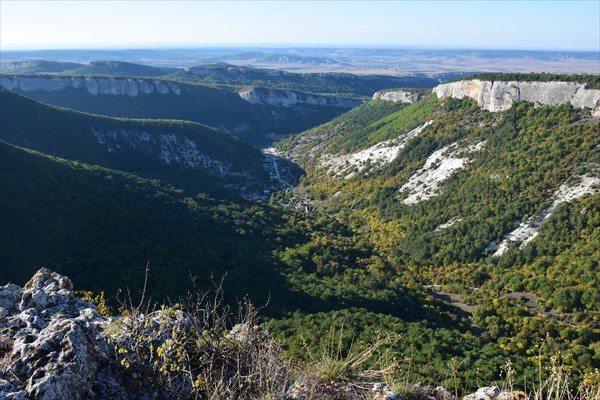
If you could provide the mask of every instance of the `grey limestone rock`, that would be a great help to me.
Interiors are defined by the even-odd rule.
[[[169,86],[168,86],[165,84],[159,82],[155,82],[154,85],[158,93],[165,94],[169,93]]]
[[[26,390],[21,390],[12,382],[6,379],[1,372],[0,375],[0,398],[8,400],[29,400]]]
[[[8,90],[18,90],[23,92],[36,91],[63,91],[71,88],[77,90],[84,90],[91,95],[125,95],[131,97],[135,97],[140,94],[151,94],[155,92],[163,94],[170,94],[181,95],[181,87],[176,84],[171,82],[151,81],[141,79],[119,78],[69,77],[31,76],[4,76],[0,77],[0,86]]]
[[[99,89],[97,80],[92,78],[86,78],[85,81],[85,86],[88,93],[92,95],[96,95],[99,93]]]
[[[155,89],[154,85],[153,84],[143,80],[139,80],[137,81],[139,89],[139,92],[143,94],[149,94],[154,93]]]
[[[125,390],[121,387],[111,371],[110,351],[103,328],[109,322],[100,315],[92,304],[74,297],[72,292],[73,284],[68,278],[42,267],[22,289],[11,283],[0,288],[0,303],[3,311],[0,315],[0,357],[5,366],[4,373],[0,375],[0,398],[14,399],[65,400],[104,398],[127,399]]]
[[[6,309],[8,313],[12,308],[14,308],[16,304],[19,300],[21,296],[21,288],[17,285],[9,283],[7,285],[0,287],[0,309]]]
[[[500,389],[495,386],[491,387],[483,387],[478,389],[475,393],[467,395],[468,396],[463,397],[463,400],[490,400],[495,399],[500,393]]]
[[[462,98],[469,97],[477,101],[479,106],[489,111],[495,112],[508,110],[515,101],[527,101],[543,105],[558,105],[570,103],[577,108],[590,108],[593,116],[600,116],[600,90],[585,88],[584,84],[573,82],[519,82],[513,81],[509,82],[497,81],[493,82],[474,79],[441,84],[433,89],[438,98],[447,97]]]
[[[375,93],[372,98],[374,100],[379,100],[396,102],[407,103],[413,103],[417,101],[423,97],[420,93],[413,93],[409,91],[403,90],[393,90],[391,91],[380,91]]]
[[[257,89],[250,89],[238,93],[241,98],[252,104],[264,104],[281,107],[288,107],[300,104],[323,106],[334,106],[344,108],[352,108],[360,104],[360,101],[352,99],[346,99],[333,97],[312,95],[288,91],[267,90]]]
[[[490,387],[485,387],[479,388],[476,392],[463,397],[463,400],[515,400],[528,399],[528,396],[524,392],[518,391],[510,391],[502,390],[495,386]]]
[[[372,400],[402,400],[400,396],[393,391],[388,384],[378,383],[373,386],[372,391]]]

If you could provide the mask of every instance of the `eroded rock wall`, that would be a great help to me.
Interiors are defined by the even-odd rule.
[[[53,92],[54,91],[63,91],[71,89],[80,90],[84,90],[91,95],[126,95],[132,97],[138,96],[140,94],[152,94],[152,93],[181,95],[181,87],[171,82],[128,78],[73,77],[26,76],[2,76],[0,79],[0,86],[8,90],[16,90],[24,92],[39,91]]]
[[[432,90],[439,98],[444,97],[464,98],[469,97],[477,101],[479,106],[489,111],[495,112],[508,110],[515,101],[527,101],[542,105],[559,105],[569,103],[578,108],[591,108],[593,116],[600,116],[600,90],[592,89],[586,89],[584,84],[573,82],[550,82],[484,81],[475,79],[441,84]]]
[[[312,95],[298,92],[273,90],[251,89],[239,92],[240,97],[252,104],[265,104],[273,106],[289,107],[300,104],[324,106],[334,106],[344,108],[352,108],[360,105],[360,101],[353,99],[346,99],[333,97]]]
[[[423,97],[421,94],[403,90],[394,90],[392,91],[379,91],[375,93],[372,98],[374,100],[390,101],[394,102],[409,103],[413,103],[417,101]]]

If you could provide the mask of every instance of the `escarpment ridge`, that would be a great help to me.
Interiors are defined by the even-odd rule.
[[[445,97],[463,98],[469,97],[477,101],[478,105],[486,110],[494,112],[508,110],[515,101],[528,101],[543,105],[559,105],[569,103],[578,108],[591,108],[593,116],[600,116],[600,90],[594,89],[587,89],[585,84],[574,82],[564,82],[560,81],[546,82],[489,81],[474,79],[441,84],[433,89],[438,98]]]
[[[19,90],[24,92],[39,91],[53,92],[71,89],[87,91],[91,95],[105,94],[120,95],[126,95],[134,98],[140,94],[150,94],[154,93],[167,94],[171,93],[177,95],[181,93],[180,87],[174,83],[162,81],[157,81],[145,79],[123,78],[83,77],[76,76],[72,77],[27,76],[26,76],[2,76],[0,79],[0,86],[8,90]]]
[[[361,104],[360,100],[340,98],[327,96],[312,95],[304,93],[289,91],[284,91],[265,89],[256,89],[256,88],[239,92],[240,97],[252,104],[265,104],[275,106],[289,107],[299,104],[322,106],[332,106],[350,109]]]

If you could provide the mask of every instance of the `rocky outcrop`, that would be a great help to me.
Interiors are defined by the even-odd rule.
[[[517,228],[506,234],[501,240],[499,245],[494,241],[487,246],[485,250],[495,250],[493,257],[502,256],[511,246],[515,245],[522,249],[524,247],[538,236],[540,225],[552,215],[554,210],[561,204],[575,200],[585,195],[594,195],[600,192],[600,179],[594,176],[580,176],[581,181],[575,185],[564,183],[554,193],[552,197],[553,202],[538,215],[523,219]]]
[[[378,383],[373,386],[371,396],[373,400],[402,400],[402,398],[398,395],[386,384]]]
[[[0,399],[74,400],[84,398],[126,398],[124,390],[114,377],[110,367],[109,358],[110,351],[102,328],[108,321],[100,315],[92,304],[76,298],[72,294],[72,282],[67,278],[42,267],[22,289],[11,283],[0,288],[0,357],[4,366],[0,371]]]
[[[404,148],[408,141],[422,133],[433,121],[430,120],[408,132],[393,139],[384,141],[376,144],[368,148],[355,153],[338,155],[326,154],[321,157],[320,165],[325,168],[330,174],[348,179],[357,173],[368,169],[377,168],[391,163],[397,156],[400,150]]]
[[[592,89],[586,89],[584,84],[573,82],[521,82],[513,81],[509,82],[499,81],[492,82],[474,79],[442,84],[432,89],[438,98],[445,97],[463,98],[469,97],[477,101],[478,105],[486,110],[494,112],[508,110],[515,101],[527,101],[542,105],[557,105],[569,103],[578,108],[590,108],[593,116],[600,116],[600,90]]]
[[[352,108],[361,104],[359,100],[338,98],[332,97],[311,95],[298,92],[254,89],[239,92],[240,97],[252,104],[264,104],[273,106],[288,107],[300,104],[306,105],[329,106],[333,106],[343,108]]]
[[[463,400],[524,400],[529,398],[524,392],[518,391],[510,391],[502,390],[495,386],[491,387],[485,387],[479,388],[476,392],[463,397]]]
[[[469,153],[475,153],[483,150],[486,142],[481,142],[474,144],[470,144],[457,142],[436,151],[429,156],[422,168],[415,172],[404,185],[400,188],[400,192],[408,194],[403,200],[403,204],[412,205],[431,198],[438,195],[441,191],[441,186],[443,182],[456,172],[464,168],[470,161]]]
[[[201,142],[167,131],[158,133],[139,130],[113,129],[109,130],[91,126],[90,131],[97,143],[113,156],[124,160],[133,155],[145,158],[150,162],[154,162],[164,166],[168,165],[186,169],[202,169],[212,175],[222,177],[252,177],[250,172],[233,165],[229,160],[215,153],[208,153]]]
[[[172,82],[141,79],[121,78],[79,77],[23,76],[2,76],[0,79],[0,86],[8,90],[15,90],[23,92],[39,91],[52,92],[56,91],[75,90],[85,91],[91,95],[126,95],[131,97],[135,97],[141,94],[152,94],[152,93],[180,95],[181,91],[180,87]]]
[[[375,93],[372,98],[374,100],[390,101],[394,102],[409,103],[413,103],[417,101],[423,97],[423,95],[403,90],[393,90],[391,91],[379,91]]]
[[[204,313],[190,314],[174,307],[165,306],[145,314],[138,309],[131,309],[127,316],[104,318],[93,304],[75,297],[70,279],[42,267],[23,288],[13,284],[0,286],[0,399],[15,400],[56,400],[105,399],[122,400],[163,399],[186,399],[199,398],[200,391],[213,383],[207,381],[203,386],[197,384],[200,375],[191,376],[193,361],[211,355],[212,364],[206,364],[202,380],[214,373],[216,390],[220,390],[222,374],[233,377],[236,371],[242,374],[241,363],[250,370],[247,375],[258,381],[257,364],[274,374],[268,378],[285,380],[281,369],[286,365],[278,357],[278,349],[267,333],[251,322],[243,323],[226,332],[225,318],[209,324],[207,319],[218,316],[214,310],[209,318]],[[239,382],[233,378],[227,382],[240,391]],[[230,395],[223,388],[223,396],[209,398],[240,398]],[[195,343],[189,348],[196,353],[181,353],[189,350],[186,344]],[[198,332],[207,335],[199,338]]]

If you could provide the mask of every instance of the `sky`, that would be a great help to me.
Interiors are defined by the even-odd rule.
[[[583,50],[600,51],[600,0],[578,1],[474,1],[190,1],[54,1],[0,0],[0,50],[123,48],[237,46],[307,46],[494,49],[565,50]]]

